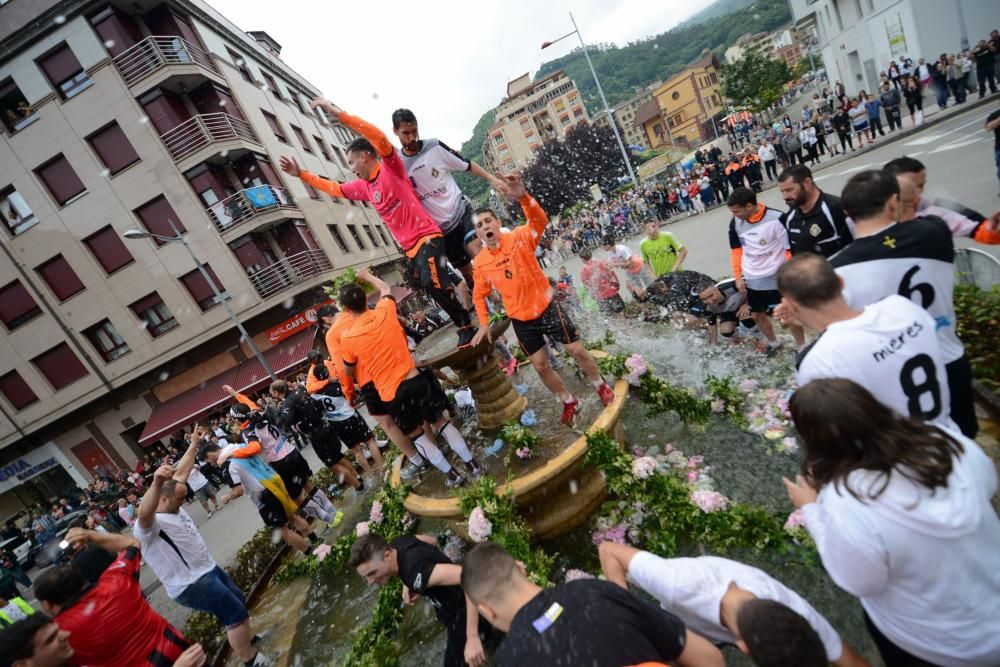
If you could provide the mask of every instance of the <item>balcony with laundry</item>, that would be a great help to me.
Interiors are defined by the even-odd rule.
[[[243,235],[228,244],[237,259],[246,272],[255,289],[262,298],[268,298],[297,286],[309,287],[319,284],[330,277],[333,265],[316,240],[306,223],[302,221],[287,221],[266,230]]]

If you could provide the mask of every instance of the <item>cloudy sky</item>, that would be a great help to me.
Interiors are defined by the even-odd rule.
[[[353,3],[282,0],[275,2],[248,2],[244,0],[208,0],[216,8],[243,30],[264,30],[282,45],[282,59],[346,110],[364,117],[389,130],[392,110],[405,106],[417,113],[424,136],[436,136],[455,148],[468,139],[479,116],[501,100],[509,80],[525,72],[534,73],[543,62],[570,52],[579,41],[571,37],[541,52],[540,44],[572,31],[568,12],[572,11],[587,43],[613,42],[619,45],[663,32],[710,4],[712,0],[513,0],[504,2],[477,0],[363,0]]]

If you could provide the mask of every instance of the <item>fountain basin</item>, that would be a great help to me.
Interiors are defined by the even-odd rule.
[[[583,459],[588,447],[585,435],[580,435],[558,454],[531,470],[497,487],[498,494],[511,493],[518,508],[525,518],[536,540],[545,540],[569,531],[584,522],[600,505],[606,497],[606,487],[600,472],[591,468],[584,468]],[[405,502],[406,510],[418,516],[448,520],[454,531],[467,538],[463,517],[457,497],[435,498],[411,492]],[[621,444],[625,443],[624,433],[619,424],[620,417],[628,398],[629,386],[623,379],[615,382],[615,400],[601,411],[587,430],[602,429],[609,433]],[[397,460],[391,473],[390,483],[395,487],[401,483],[399,468],[401,461]],[[594,352],[595,357],[604,356],[599,352]]]

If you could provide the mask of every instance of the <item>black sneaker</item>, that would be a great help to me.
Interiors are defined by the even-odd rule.
[[[471,459],[471,460],[465,463],[466,468],[470,476],[474,479],[479,479],[482,474],[482,470],[480,466],[475,459]]]
[[[476,333],[476,329],[470,325],[458,329],[458,342],[457,346],[459,349],[469,347],[471,346],[471,342]]]
[[[463,485],[466,481],[464,477],[453,468],[447,473],[446,487],[450,488],[454,488],[454,487]]]

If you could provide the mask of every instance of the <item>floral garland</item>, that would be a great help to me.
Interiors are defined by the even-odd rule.
[[[459,493],[460,507],[467,520],[470,539],[478,544],[488,540],[503,547],[517,560],[523,563],[531,579],[541,586],[549,585],[554,558],[531,545],[531,535],[528,526],[517,510],[512,495],[498,495],[495,482],[491,477],[484,476],[467,490]]]
[[[595,541],[611,540],[621,542],[628,538],[653,552],[666,557],[675,554],[681,540],[701,544],[715,553],[737,548],[786,550],[799,543],[778,517],[762,509],[731,501],[716,490],[701,457],[686,458],[681,452],[670,451],[664,464],[649,456],[637,457],[626,452],[604,431],[596,430],[587,435],[588,450],[584,462],[601,470],[611,493],[619,499],[610,514],[597,520],[598,531],[592,536]]]

